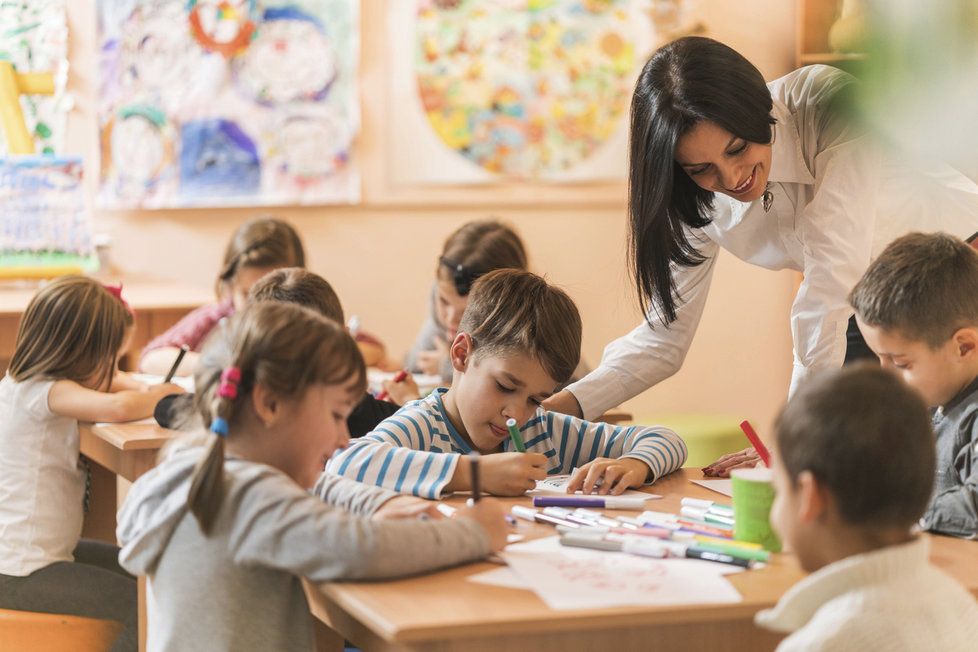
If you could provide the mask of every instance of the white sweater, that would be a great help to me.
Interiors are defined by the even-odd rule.
[[[792,633],[777,648],[779,652],[809,651],[856,652],[913,652],[938,649],[942,652],[971,651],[978,649],[978,603],[962,586],[931,565],[928,560],[929,543],[926,538],[920,537],[912,542],[846,558],[820,569],[790,589],[774,608],[757,613],[756,624],[775,631]]]

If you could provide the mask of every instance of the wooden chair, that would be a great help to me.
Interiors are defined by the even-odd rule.
[[[67,615],[0,609],[0,641],[4,650],[29,650],[51,652],[104,652],[109,650],[122,630],[122,624],[114,621]]]

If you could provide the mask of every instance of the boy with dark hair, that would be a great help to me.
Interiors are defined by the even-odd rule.
[[[452,385],[406,407],[332,459],[326,471],[427,498],[438,498],[442,492],[471,489],[469,452],[482,453],[480,472],[484,491],[499,495],[520,495],[549,475],[574,472],[567,490],[616,494],[649,483],[681,467],[688,455],[683,440],[664,427],[616,427],[543,410],[539,405],[570,377],[579,361],[582,329],[580,316],[572,300],[563,292],[530,272],[509,269],[493,271],[477,280],[449,353],[454,371]],[[517,452],[506,425],[511,418],[516,423],[527,452]]]
[[[870,266],[849,296],[860,330],[884,368],[894,371],[922,395],[928,406],[935,409],[932,423],[936,433],[937,471],[933,495],[920,523],[925,529],[961,537],[978,538],[978,252],[964,242],[949,235],[912,233],[892,242]]]
[[[978,636],[978,605],[968,591],[928,563],[928,538],[913,534],[912,528],[926,508],[933,481],[935,452],[926,405],[917,393],[894,376],[868,363],[835,370],[801,387],[778,417],[773,467],[776,496],[770,517],[773,527],[796,554],[803,569],[812,574],[790,589],[773,609],[760,612],[755,619],[763,627],[790,634],[778,648],[779,652],[822,650],[836,652],[908,652],[920,650],[971,651]]]

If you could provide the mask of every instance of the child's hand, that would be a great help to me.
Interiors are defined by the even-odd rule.
[[[161,384],[146,386],[146,391],[152,391],[158,394],[162,397],[163,396],[175,394],[183,394],[186,390],[179,385],[172,383],[159,383]]]
[[[383,381],[382,385],[385,392],[387,392],[389,399],[398,405],[403,405],[410,401],[421,399],[419,387],[410,373],[401,381],[396,383],[391,380]]]
[[[567,487],[568,493],[573,493],[580,489],[584,494],[590,494],[596,490],[599,495],[620,495],[630,487],[637,487],[643,485],[648,477],[650,470],[649,466],[640,460],[633,458],[605,458],[601,457],[593,460],[577,469],[569,481]]]
[[[518,496],[535,487],[538,480],[544,480],[547,476],[546,465],[547,460],[546,456],[540,453],[527,453],[509,452],[482,456],[480,464],[482,487],[485,492],[501,496]]]
[[[740,451],[723,456],[713,463],[703,469],[704,475],[712,477],[729,477],[730,471],[736,468],[750,468],[756,466],[760,461],[760,457],[757,452],[753,447],[748,447]]]
[[[498,552],[506,546],[509,527],[506,522],[504,509],[500,503],[490,498],[485,498],[469,506],[460,507],[456,514],[456,518],[471,518],[480,524],[489,536],[491,552]]]
[[[433,519],[440,519],[444,516],[437,508],[439,504],[438,502],[405,495],[399,495],[388,500],[377,509],[372,516],[372,520],[381,520],[415,518],[423,517]]]
[[[439,336],[434,339],[435,349],[427,351],[421,351],[417,354],[416,363],[417,367],[422,373],[430,375],[441,375],[443,365],[449,354],[449,344],[443,341]]]

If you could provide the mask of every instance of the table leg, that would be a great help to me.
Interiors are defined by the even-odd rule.
[[[85,515],[82,537],[104,541],[116,544],[117,487],[116,474],[90,459],[85,458],[89,463],[91,485],[88,511]]]

